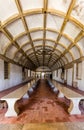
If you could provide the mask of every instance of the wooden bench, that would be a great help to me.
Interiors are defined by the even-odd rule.
[[[71,114],[81,114],[81,112],[79,108],[79,104],[80,100],[84,99],[84,96],[80,95],[82,94],[79,94],[76,92],[68,88],[63,85],[60,84],[55,81],[52,81],[52,82],[54,85],[59,91],[58,97],[65,97],[70,100],[71,100],[70,105],[68,109],[68,112]]]
[[[5,113],[5,117],[17,116],[19,114],[19,110],[17,106],[16,101],[20,99],[26,94],[27,94],[28,91],[31,87],[32,83],[35,83],[35,79],[34,82],[33,80],[31,84],[30,82],[23,86],[19,88],[5,96],[0,99],[1,100],[5,100],[7,102],[8,106],[7,112]]]

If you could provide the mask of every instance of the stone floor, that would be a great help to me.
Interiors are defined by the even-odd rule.
[[[19,124],[1,124],[0,126],[0,130],[84,130],[84,123],[82,122],[76,122],[72,123],[70,122],[66,123],[62,122],[64,123],[37,123],[39,124],[35,123],[28,123],[23,125]]]
[[[52,91],[47,84],[43,81],[41,81],[41,83],[30,97],[29,99],[22,99],[17,102],[18,106],[20,110],[20,114],[16,117],[7,118],[4,116],[7,109],[5,108],[1,110],[0,111],[0,130],[40,130],[38,129],[42,130],[46,129],[51,130],[84,130],[84,114],[80,115],[69,115],[67,112],[67,111],[69,104],[64,98],[57,98],[57,94]]]

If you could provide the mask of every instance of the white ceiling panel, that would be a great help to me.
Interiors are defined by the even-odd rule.
[[[62,59],[66,65],[68,63],[65,57],[62,57]]]
[[[80,48],[84,56],[84,37],[80,40],[79,40],[77,44]]]
[[[54,53],[60,56],[61,55],[61,51],[60,53],[57,49],[55,52],[54,50]]]
[[[70,45],[71,41],[66,38],[62,36],[60,40],[59,41],[60,43],[66,47],[66,48]]]
[[[58,57],[54,52],[52,57],[55,59],[58,58]]]
[[[35,56],[33,52],[31,55],[28,56],[31,58]]]
[[[60,68],[62,65],[60,61],[57,61],[59,65]],[[59,71],[58,72],[59,74]]]
[[[55,33],[50,31],[46,31],[46,39],[51,39],[56,41],[58,34],[59,33]]]
[[[29,50],[25,53],[28,55],[32,53],[33,53],[33,49]]]
[[[40,27],[42,28],[43,26],[43,15],[41,14],[35,14],[37,15],[26,16],[26,18],[27,24],[29,29]]]
[[[46,41],[45,44],[47,46],[54,47],[55,45],[55,43],[50,41]]]
[[[61,29],[62,25],[64,19],[61,17],[49,14],[47,16],[47,28],[49,28],[59,31]]]
[[[35,51],[39,50],[38,51],[42,50],[42,47],[40,47],[36,46],[35,49]]]
[[[23,54],[18,52],[15,57],[14,60],[14,61],[18,62],[18,61],[22,55]]]
[[[24,36],[23,36],[17,39],[17,43],[21,46],[30,41],[29,40],[29,39],[27,35],[26,35]]]
[[[30,33],[33,40],[36,39],[42,38],[43,40],[43,31],[38,31]]]
[[[51,9],[59,10],[65,12],[68,10],[71,0],[49,0],[48,3],[48,8]]]
[[[75,39],[80,32],[81,30],[82,29],[78,27],[74,24],[70,22],[68,22],[65,27],[64,32],[64,33],[69,35],[69,37],[72,37],[70,38]]]
[[[57,45],[56,49],[60,50],[63,54],[64,49],[65,51],[64,47],[60,46],[62,45]]]
[[[3,22],[4,21],[13,15],[18,14],[18,10],[14,0],[0,0],[0,20]]]
[[[0,33],[0,53],[2,53],[3,54],[7,46],[9,45],[10,41],[1,31]]]
[[[80,58],[80,54],[77,47],[76,46],[74,47],[69,51],[72,52],[73,55],[75,59],[76,59]]]
[[[23,10],[25,10],[38,9],[43,8],[43,0],[20,0],[21,2],[21,3]]]
[[[48,46],[45,46],[46,51],[47,49],[52,51],[54,49]]]
[[[62,58],[58,61],[60,61],[62,65],[65,65],[64,60],[63,62]]]
[[[42,46],[43,45],[43,41],[35,41],[37,42],[33,42],[33,43],[35,47],[38,46]]]
[[[71,57],[70,53],[69,53],[65,54],[65,55],[70,63],[72,60],[72,55]]]
[[[10,46],[6,53],[6,55],[7,57],[12,59],[14,56],[14,54],[19,50],[14,46]]]
[[[19,20],[17,20],[8,25],[7,28],[8,30],[12,35],[14,37],[18,35],[23,32],[25,32],[24,26],[20,18]]]
[[[25,51],[27,51],[29,49],[31,49],[33,47],[29,44],[27,44],[23,47],[21,48]]]

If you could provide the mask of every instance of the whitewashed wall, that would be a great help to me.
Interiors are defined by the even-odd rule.
[[[72,85],[74,86],[73,87],[77,87],[75,86],[74,85],[76,85],[72,83],[74,82],[78,85],[77,86],[78,89],[84,91],[84,61],[82,61],[82,67],[81,80],[79,79],[77,79],[76,74],[77,69],[76,68],[76,64],[74,64],[73,68],[70,68],[66,70],[65,71],[64,79],[63,81],[61,78],[61,69],[58,70],[58,77],[56,73],[57,73],[57,69],[56,71],[53,71],[53,79],[62,83],[64,83],[64,80],[66,80],[67,80],[67,85],[73,86]]]
[[[74,64],[74,80],[73,78],[74,82],[78,82],[77,83],[78,90],[79,89],[84,91],[84,61],[82,61],[82,67],[81,80],[76,78],[76,64]]]
[[[28,79],[28,69],[25,69],[25,79]]]
[[[33,71],[31,71],[31,77],[35,77],[35,72]]]
[[[67,68],[67,85],[72,86],[73,80],[73,68],[69,68],[68,70]]]
[[[28,72],[28,77],[32,76],[29,74],[31,73],[29,69]]]
[[[61,75],[62,69],[59,69],[58,72],[58,77],[57,74],[57,70],[55,71],[53,71],[53,79],[62,83],[64,83],[64,80],[61,79]]]
[[[14,64],[11,64],[10,62],[9,68],[10,72],[9,75],[9,79],[5,79],[4,81],[4,61],[0,59],[0,91],[4,90],[5,89],[9,88],[18,84],[22,82],[22,68]]]

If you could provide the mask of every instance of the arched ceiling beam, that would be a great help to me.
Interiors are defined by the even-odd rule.
[[[3,60],[13,64],[17,64],[16,65],[25,67],[32,70],[33,69],[37,68],[36,67],[32,66],[25,66],[21,64],[18,63],[20,62],[15,62],[15,61],[1,54],[0,53],[0,58],[3,59]]]
[[[65,65],[64,64],[64,61],[62,59],[59,61],[61,66]],[[25,63],[24,65],[27,64],[28,60],[27,62],[26,59],[25,60],[24,58],[23,63]],[[56,60],[54,59],[53,57],[52,62]],[[46,64],[47,63],[43,64],[46,65]],[[61,60],[62,60],[62,61],[61,62]],[[58,64],[59,64],[59,63],[58,62]],[[41,65],[42,65],[42,64],[41,63]],[[49,65],[48,66],[49,68]],[[38,65],[38,67],[39,67],[39,66]],[[51,66],[51,68],[52,68],[52,67]],[[25,62],[25,61],[26,61],[26,62]]]
[[[43,27],[43,51],[44,53],[45,47],[45,40],[46,36],[46,32],[45,28],[46,30],[47,17],[46,11],[48,6],[48,0],[44,0],[44,4],[43,13],[44,14],[43,17],[43,22],[44,20]],[[45,55],[43,52],[43,67],[44,65],[45,59]]]
[[[64,48],[66,49],[66,48],[63,44],[59,43],[57,44],[60,45]],[[49,39],[45,39],[45,40],[53,42],[56,42],[53,40]],[[73,60],[74,60],[74,57],[70,51],[69,52],[70,54]],[[43,39],[36,39],[32,41],[38,41]],[[50,47],[53,49],[53,47],[51,45]],[[57,48],[54,49],[57,50]],[[39,45],[38,44],[38,46],[39,46]],[[61,51],[60,50],[60,52],[61,52]]]
[[[60,45],[64,48],[66,49],[66,47],[60,43],[57,43]],[[19,49],[15,54],[13,58],[15,58],[15,57],[19,51]],[[34,48],[41,47],[43,46],[40,45],[38,45]],[[51,41],[54,42],[54,41],[50,39],[46,39],[47,41]],[[71,52],[69,52],[72,58],[74,57],[72,55]],[[28,44],[28,43],[24,45],[23,44],[22,48]],[[53,49],[53,47],[48,45],[47,46]],[[29,49],[25,52],[26,54],[28,50],[29,51],[33,48]],[[39,41],[39,39],[36,39],[36,41]],[[63,53],[59,50],[59,51],[61,54]],[[56,47],[55,51],[58,50]],[[28,57],[30,55],[29,53]]]
[[[61,51],[56,48],[56,52],[57,50],[61,55]],[[40,45],[38,46],[35,47],[37,48],[38,47],[42,47]],[[27,56],[30,56],[34,53],[32,53]],[[53,49],[54,48],[47,45],[49,47]],[[29,51],[28,49],[27,51]],[[37,51],[36,50],[36,52],[37,52]]]
[[[11,42],[12,44],[11,45],[13,45],[19,50],[21,50],[22,54],[35,66],[33,62],[32,63],[31,59],[29,59],[29,58],[25,53],[20,47],[17,43],[18,42],[14,42],[13,39],[13,37],[12,36],[6,28],[1,28],[1,30],[5,35]],[[5,52],[4,57],[6,54]],[[10,45],[9,45],[9,46],[10,46]]]
[[[21,17],[21,15],[19,14],[15,14],[17,15],[14,15],[10,17],[3,22],[1,22],[1,27],[4,28],[5,27],[16,20],[20,19]],[[30,15],[38,14],[42,14],[43,13],[43,9],[35,9],[34,11],[34,9],[30,11],[26,11],[22,12],[22,13],[24,17]],[[61,17],[66,17],[66,14],[64,12],[52,9],[47,9],[46,12],[47,13],[54,15],[57,15]],[[70,15],[68,19],[70,20],[68,21],[71,21],[77,25],[77,26],[82,28],[84,31],[84,25],[78,21],[78,20],[71,16]]]
[[[37,39],[35,39],[31,41],[35,42],[38,41],[36,42],[40,41],[43,41],[43,39],[41,38]],[[45,38],[45,41],[49,41],[55,43],[56,44],[54,40],[52,39],[47,38],[46,40]],[[66,49],[66,46],[64,45],[60,42],[58,42],[58,46],[59,45]],[[21,46],[21,48],[25,47],[27,44],[28,46],[30,42],[26,42],[25,44]],[[39,46],[39,45],[38,44],[38,46]],[[51,47],[52,47],[52,46],[51,45]]]
[[[65,45],[64,45],[60,42],[58,42],[58,45],[62,46],[64,49],[67,49]],[[41,38],[32,40],[34,42],[38,41],[42,41],[44,39]],[[45,41],[49,41],[55,43],[55,41],[51,39],[45,39]],[[24,46],[29,45],[30,42],[26,43],[25,44],[21,46],[21,48],[26,47]],[[51,46],[50,46],[50,47],[54,48]],[[39,45],[38,44],[38,46],[39,46]]]
[[[64,51],[62,55],[58,58],[56,62],[68,52],[69,52],[70,49],[74,46],[75,46],[78,41],[83,37],[84,37],[84,32],[82,30],[75,39],[74,42],[75,43],[70,44],[68,48],[66,48],[68,49]],[[81,52],[80,57],[82,56],[82,52],[83,51],[79,50]],[[53,66],[55,64],[54,62]],[[79,48],[78,47],[78,49],[79,49]]]
[[[56,57],[60,57],[56,54],[55,53]],[[21,61],[22,57],[18,60]],[[55,57],[51,58],[55,60]],[[27,59],[25,59],[21,62],[23,62]],[[34,61],[33,55],[32,58]],[[39,60],[39,57],[38,58]]]
[[[45,39],[48,41],[50,41],[54,42],[56,41],[49,39]],[[58,44],[62,46],[66,49],[67,48],[59,43]],[[21,48],[19,48],[18,51],[21,52]],[[37,39],[33,41],[38,41],[40,39]],[[28,44],[28,43],[22,46],[23,47]],[[15,53],[15,54],[16,55],[18,52]],[[41,40],[42,40],[42,39],[41,38]],[[51,46],[50,45],[50,47],[51,47]],[[15,59],[15,56],[14,57]]]
[[[13,38],[11,39],[10,39],[12,36],[11,35],[5,27],[9,24],[16,20],[17,19],[22,19],[22,21],[24,25],[26,32],[25,31],[26,35],[28,33],[29,38],[30,37],[31,44],[32,42],[32,40],[30,36],[30,29],[29,31],[26,25],[25,16],[36,14],[44,14],[44,25],[43,30],[45,31],[44,34],[46,31],[46,24],[45,24],[46,22],[45,11],[47,15],[48,13],[53,15],[57,15],[64,18],[64,22],[62,27],[59,33],[59,35],[57,39],[59,42],[60,36],[65,35],[66,37],[66,34],[63,34],[62,30],[63,30],[65,25],[68,20],[71,21],[77,25],[77,26],[82,28],[82,30],[78,36],[79,37],[75,39],[68,48],[68,49],[65,50],[62,55],[63,56],[74,46],[76,46],[78,49],[80,53],[80,56],[82,56],[82,52],[79,46],[75,44],[78,42],[76,41],[79,41],[84,35],[84,25],[79,22],[79,21],[72,17],[70,15],[71,12],[76,0],[72,1],[74,0],[72,0],[71,6],[70,4],[70,8],[67,13],[68,14],[63,13],[63,12],[51,9],[47,9],[47,0],[44,0],[44,8],[42,9],[37,9],[29,11],[25,11],[23,12],[21,5],[19,1],[15,0],[16,2],[17,8],[18,6],[19,15],[17,14],[9,18],[5,21],[2,23],[1,22],[0,30],[4,30],[5,29],[9,36],[8,36],[11,42],[11,44],[15,46],[19,51],[21,51],[22,54],[27,58],[28,58],[24,51],[23,52],[22,48],[19,47],[16,41],[15,42]],[[11,45],[9,44],[7,48]],[[35,51],[34,49],[34,53],[35,55]],[[61,59],[61,57],[58,58]],[[37,61],[38,61],[38,60],[36,57]],[[46,36],[45,34],[44,36]],[[45,39],[44,37],[43,39]],[[40,28],[39,29],[40,31]]]
[[[67,12],[63,22],[62,26],[60,30],[60,32],[56,40],[56,43],[58,43],[61,37],[62,32],[63,32],[68,20],[69,20],[70,15],[73,8],[76,2],[76,0],[72,1],[71,2]],[[52,57],[52,54],[49,59],[48,63],[48,65]],[[57,45],[55,44],[53,51],[55,51],[55,49]]]
[[[24,32],[20,34],[13,39],[15,42],[18,38],[22,38],[21,37],[26,35],[27,33],[28,32]],[[43,31],[43,28],[34,28],[36,29],[31,29],[29,32],[31,33],[41,31]],[[62,36],[63,36],[67,39],[72,42],[74,42],[73,39],[66,34],[62,33],[61,37]],[[47,28],[44,30],[49,31],[55,33],[59,33],[57,34],[61,33],[59,31],[48,28]]]
[[[80,52],[81,52],[81,51],[80,50]]]
[[[24,27],[26,32],[28,32],[27,35],[31,42],[31,45],[33,50],[38,63],[39,65],[39,61],[36,55],[34,47],[31,36],[29,30],[28,26],[24,17],[23,12],[21,5],[22,4],[18,1],[20,0],[16,1],[18,0],[15,0],[18,10],[22,20]]]
[[[52,48],[53,50],[53,47],[47,45],[46,47]],[[26,49],[26,53],[30,51],[32,49],[28,49],[27,51]],[[64,54],[65,59],[69,62],[66,56]],[[34,47],[36,48],[39,47],[43,47],[40,45],[38,46]],[[60,50],[56,49],[58,51],[62,54]],[[32,54],[34,53],[32,53],[27,56],[30,56]],[[37,53],[39,50],[39,49],[35,52]],[[58,56],[60,56],[55,53],[54,54]],[[70,54],[72,57],[71,51]],[[52,56],[52,58],[53,58],[53,57]]]
[[[13,42],[16,42],[16,39],[21,38],[20,37],[25,35],[25,33],[22,33],[15,39],[13,39]],[[40,39],[35,39],[31,41],[34,42],[38,41],[43,40],[41,37]],[[56,42],[54,43],[57,45],[56,43],[57,42],[51,39],[44,39],[52,42]],[[11,44],[9,44],[5,50],[5,54],[8,48],[9,48]],[[73,40],[68,37],[69,36],[64,36],[69,40],[71,41]],[[20,47],[24,47],[26,44],[26,43],[22,46]],[[30,44],[30,42],[27,42],[27,44]],[[78,47],[76,44],[74,45]],[[82,50],[79,51],[82,52]],[[12,41],[11,40],[11,42],[12,42]],[[59,44],[59,43],[58,42],[58,44]],[[60,43],[60,45],[61,45],[61,44]],[[66,50],[66,47],[65,48]]]

